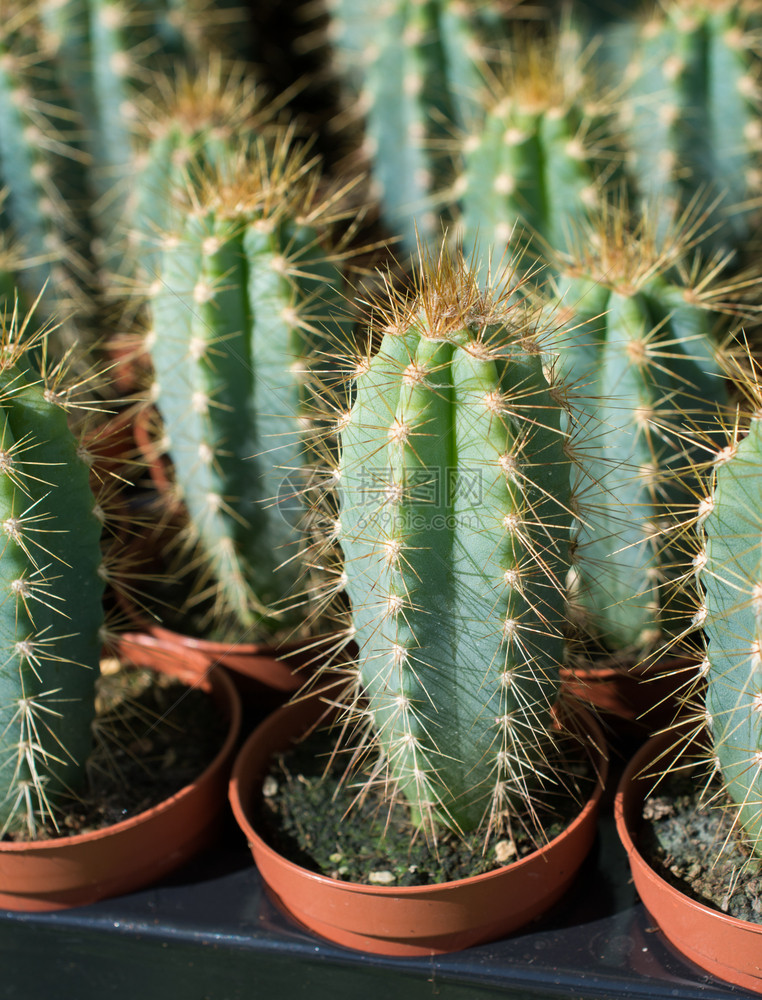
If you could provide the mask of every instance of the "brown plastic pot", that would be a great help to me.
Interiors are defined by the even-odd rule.
[[[622,721],[633,734],[648,735],[674,723],[681,713],[681,696],[686,692],[690,675],[695,674],[698,667],[697,660],[686,657],[676,657],[629,666],[611,661],[585,663],[564,667],[561,672],[563,688],[566,694],[592,706],[598,712]]]
[[[580,713],[600,778],[597,789],[568,828],[543,847],[520,860],[495,871],[442,884],[420,887],[371,886],[332,879],[309,871],[281,856],[263,840],[252,823],[256,804],[272,755],[288,748],[313,725],[327,708],[316,695],[279,708],[254,731],[238,754],[231,778],[229,795],[234,814],[249,843],[253,858],[273,898],[297,921],[315,933],[340,945],[384,955],[419,956],[458,950],[506,936],[544,913],[560,898],[572,882],[595,837],[598,806],[606,775],[603,734],[587,713]]]
[[[220,665],[233,672],[237,684],[240,677],[254,684],[237,685],[247,692],[253,687],[286,696],[296,692],[304,682],[306,675],[302,669],[315,655],[308,645],[316,640],[308,640],[301,646],[294,644],[292,657],[289,646],[276,650],[261,644],[212,641],[175,632],[163,626],[146,621],[141,632],[125,632],[120,639],[120,648],[127,652],[150,641],[158,642],[168,649],[175,649],[179,658],[189,652],[193,662],[197,664],[199,675],[204,675],[213,665]]]
[[[135,649],[129,660],[133,665],[158,670],[208,691],[228,722],[227,736],[217,755],[196,780],[151,809],[109,827],[73,836],[26,843],[0,842],[0,908],[23,911],[49,911],[88,904],[141,888],[178,868],[213,841],[219,831],[226,804],[227,784],[240,730],[241,704],[234,686],[224,670],[212,670],[200,679],[198,660],[191,654],[183,659],[155,642]]]
[[[628,855],[634,883],[643,904],[663,933],[676,949],[702,969],[736,986],[762,993],[762,926],[732,917],[688,897],[658,875],[639,852],[637,845],[644,801],[653,786],[654,765],[657,761],[660,769],[666,768],[670,761],[670,748],[675,739],[674,734],[665,733],[655,737],[645,744],[631,760],[620,781],[615,800],[615,820],[620,838]]]

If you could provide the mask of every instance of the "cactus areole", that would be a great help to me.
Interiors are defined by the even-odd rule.
[[[400,299],[386,315],[379,351],[359,364],[352,407],[340,420],[340,517],[335,533],[344,553],[346,590],[352,605],[350,632],[360,645],[358,673],[381,754],[395,786],[410,801],[413,819],[425,828],[440,823],[459,830],[496,829],[537,784],[557,690],[564,619],[562,583],[566,574],[569,529],[569,468],[556,393],[544,374],[536,327],[524,306],[509,304],[508,293],[482,293],[465,264],[443,259],[422,265],[414,299]]]

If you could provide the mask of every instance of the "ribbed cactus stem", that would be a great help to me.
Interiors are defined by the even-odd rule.
[[[9,0],[0,16],[0,183],[7,188],[2,212],[29,262],[20,279],[32,299],[44,292],[41,305],[60,322],[64,301],[77,295],[72,273],[83,269],[82,260],[74,249],[72,235],[76,230],[75,213],[67,200],[64,176],[68,170],[82,171],[85,158],[73,141],[75,126],[74,115],[63,94],[36,10],[36,5]]]
[[[569,248],[577,222],[598,199],[600,190],[617,165],[610,133],[615,102],[602,91],[596,94],[590,65],[590,51],[582,51],[578,35],[568,27],[547,37],[520,32],[483,89],[482,110],[463,139],[462,172],[454,187],[461,200],[460,231],[466,250],[501,260],[509,243],[515,248],[532,238],[535,260],[544,245],[560,252]]]
[[[0,669],[0,831],[24,829],[33,834],[39,822],[50,814],[63,791],[76,788],[92,743],[93,693],[101,646],[103,576],[100,544],[101,513],[89,485],[89,470],[67,425],[67,397],[45,382],[30,365],[28,351],[36,338],[27,339],[14,320],[3,325],[0,376],[0,524],[3,540],[0,562],[2,665]]]
[[[476,67],[490,45],[506,33],[506,21],[489,1],[470,6],[446,0],[427,0],[423,3],[391,2],[354,4],[341,1],[328,3],[327,29],[349,109],[362,120],[365,135],[363,150],[368,159],[374,194],[379,202],[384,224],[400,237],[404,251],[415,253],[418,237],[439,241],[439,217],[443,195],[453,182],[453,135],[470,121],[475,108],[479,77]]]
[[[697,624],[702,624],[707,638],[706,699],[706,721],[724,786],[738,809],[738,822],[746,840],[757,855],[762,855],[762,516],[762,423],[758,414],[753,417],[746,437],[733,442],[717,454],[714,489],[703,505],[701,514],[705,546],[696,563],[705,595]]]
[[[714,199],[722,199],[711,220],[713,232],[707,229],[706,247],[727,249],[750,236],[753,202],[761,188],[757,164],[762,138],[759,122],[760,91],[757,64],[758,3],[732,0],[667,0],[656,5],[634,26],[616,27],[611,51],[618,64],[612,68],[619,78],[622,66],[630,66],[630,86],[622,103],[622,123],[631,152],[630,163],[637,190],[648,201],[661,200],[666,224],[698,195],[708,204]]]
[[[190,63],[198,50],[205,51],[209,39],[204,27],[211,28],[216,18],[214,11],[200,0],[185,0],[180,8],[169,0],[38,0],[39,11],[68,101],[78,115],[84,146],[89,158],[88,181],[96,204],[91,217],[105,250],[102,259],[112,270],[119,264],[119,244],[131,222],[126,215],[127,199],[132,186],[139,98],[157,75]]]
[[[344,553],[346,588],[351,604],[352,633],[360,648],[358,675],[378,744],[392,780],[408,799],[415,819],[423,825],[440,822],[457,829],[496,828],[540,780],[563,650],[564,594],[570,521],[569,468],[557,394],[545,376],[532,322],[522,307],[509,308],[501,295],[484,295],[461,259],[456,265],[443,258],[422,270],[415,298],[396,304],[377,353],[363,365],[354,385],[354,404],[341,421],[340,516],[335,535]]]
[[[664,610],[671,582],[680,575],[677,553],[669,547],[670,506],[689,505],[692,497],[684,474],[699,452],[690,450],[690,435],[706,435],[727,402],[726,384],[721,372],[719,343],[714,331],[720,316],[712,308],[721,290],[699,276],[693,284],[672,278],[674,264],[685,261],[685,241],[676,230],[670,239],[657,239],[649,221],[631,219],[624,206],[611,204],[580,228],[577,252],[562,261],[558,285],[561,313],[557,337],[559,364],[562,374],[579,388],[579,479],[580,519],[577,533],[575,602],[582,611],[583,630],[596,636],[610,652],[640,653],[668,634],[680,634],[683,626]]]
[[[320,328],[340,325],[341,255],[330,240],[338,212],[330,200],[321,202],[316,162],[308,159],[288,134],[272,153],[260,142],[253,156],[232,157],[197,191],[191,188],[185,221],[163,239],[158,278],[149,289],[153,328],[148,343],[155,372],[154,399],[164,424],[164,444],[173,463],[175,481],[189,518],[189,529],[203,569],[200,599],[215,591],[217,625],[222,629],[271,629],[281,622],[305,616],[304,608],[289,615],[287,609],[301,603],[299,551],[305,540],[304,526],[283,515],[276,502],[285,480],[292,478],[289,495],[310,463],[311,425],[305,409],[315,378],[312,369],[323,366]]]

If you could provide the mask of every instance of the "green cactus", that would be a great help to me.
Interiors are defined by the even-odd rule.
[[[164,236],[156,281],[149,288],[152,329],[147,342],[154,370],[153,398],[163,421],[162,444],[172,461],[176,487],[188,516],[190,540],[202,568],[199,601],[216,592],[211,624],[225,636],[250,632],[252,640],[307,616],[301,595],[299,554],[305,539],[305,527],[282,515],[276,501],[288,476],[301,484],[302,470],[310,468],[310,437],[314,432],[306,415],[318,371],[327,365],[321,346],[324,327],[343,330],[341,251],[333,237],[343,212],[340,193],[322,189],[318,164],[286,131],[271,150],[259,141],[250,154],[234,157],[212,171],[201,186],[195,178],[187,184],[189,202],[180,228]]]
[[[522,305],[509,305],[509,286],[484,292],[462,258],[453,261],[443,253],[436,262],[422,261],[414,293],[379,303],[378,316],[383,337],[377,352],[352,362],[354,403],[338,420],[341,456],[336,476],[340,512],[330,534],[344,554],[339,584],[351,604],[344,635],[360,646],[354,703],[368,699],[362,720],[370,723],[392,786],[408,799],[414,820],[429,830],[440,823],[460,831],[500,828],[508,812],[535,793],[547,758],[552,706],[558,692],[565,620],[564,583],[567,574],[570,513],[569,462],[560,425],[563,391],[544,375],[536,315]]]
[[[760,557],[762,494],[762,424],[759,417],[762,394],[757,380],[755,390],[757,408],[744,435],[737,430],[730,443],[716,453],[710,491],[699,507],[699,519],[704,545],[694,562],[705,597],[693,624],[704,629],[708,652],[701,671],[701,679],[705,684],[705,724],[723,783],[738,812],[738,825],[750,848],[762,857],[762,632],[761,623],[762,568]]]
[[[157,76],[151,93],[144,95],[138,105],[136,148],[129,194],[125,206],[125,224],[133,260],[129,271],[141,270],[144,280],[157,278],[161,236],[175,225],[173,194],[195,177],[202,181],[205,172],[218,166],[272,130],[278,102],[265,102],[261,87],[245,63],[227,63],[219,54],[211,54],[207,59],[197,61],[191,66],[179,66],[172,75]]]
[[[604,53],[608,51],[617,80],[625,66],[629,84],[621,105],[621,121],[630,151],[630,167],[637,191],[646,201],[661,200],[665,226],[698,195],[708,204],[719,198],[720,203],[707,230],[706,247],[712,250],[734,248],[752,234],[753,209],[761,189],[758,160],[762,142],[758,51],[759,5],[751,0],[665,0],[642,7],[639,19],[620,21],[602,31]]]
[[[0,183],[6,186],[1,220],[3,229],[17,240],[28,262],[17,278],[31,302],[43,292],[39,308],[59,322],[76,307],[80,313],[88,306],[81,289],[88,269],[75,236],[79,222],[72,204],[77,188],[72,179],[77,172],[82,173],[86,157],[78,147],[75,116],[64,99],[35,5],[11,0],[3,6],[0,28]]]
[[[676,609],[665,610],[667,594],[680,571],[675,552],[666,543],[670,507],[692,500],[683,473],[691,461],[689,437],[706,433],[728,401],[716,328],[723,296],[731,290],[712,281],[711,273],[692,272],[689,251],[691,227],[676,227],[668,237],[658,237],[658,225],[643,217],[637,222],[621,204],[606,204],[579,228],[577,251],[559,259],[557,348],[560,373],[580,387],[582,397],[575,408],[579,441],[579,520],[576,536],[574,599],[585,635],[595,635],[609,652],[632,654],[649,650],[666,635],[679,635],[685,622],[670,620]]]
[[[414,254],[419,236],[439,240],[441,232],[438,216],[440,193],[452,184],[454,134],[469,122],[475,109],[479,77],[476,67],[490,45],[505,34],[505,19],[490,1],[466,5],[447,0],[428,0],[422,3],[400,0],[381,4],[338,2],[329,3],[328,32],[338,70],[347,92],[346,102],[364,122],[363,152],[367,155],[373,188],[380,202],[382,219],[392,232],[400,236],[403,251]]]
[[[478,115],[463,140],[462,171],[453,188],[460,201],[459,233],[467,253],[479,246],[483,255],[499,260],[510,245],[514,253],[529,235],[532,249],[524,264],[537,260],[544,248],[564,252],[573,238],[575,222],[600,200],[600,192],[615,172],[619,156],[611,136],[615,99],[601,90],[597,91],[590,66],[592,47],[582,50],[579,34],[568,26],[546,34],[517,32],[502,57],[501,67],[488,76]]]
[[[29,318],[19,322],[17,314],[5,315],[1,328],[0,411],[2,418],[0,457],[3,544],[0,571],[5,594],[1,632],[3,648],[0,672],[0,833],[26,830],[30,835],[54,809],[58,798],[81,782],[85,760],[91,748],[94,690],[103,637],[102,595],[108,573],[104,568],[100,542],[105,509],[91,490],[87,453],[69,429],[68,411],[76,401],[63,387],[58,366],[40,376],[37,361],[30,367],[31,352],[45,354],[46,332],[33,333]]]
[[[150,90],[158,74],[189,66],[216,41],[215,22],[229,20],[230,11],[221,10],[218,18],[212,5],[202,0],[79,0],[35,0],[44,26],[50,57],[65,88],[63,95],[81,122],[82,145],[88,156],[87,178],[94,201],[90,220],[100,240],[98,257],[112,270],[117,267],[126,221],[126,203],[133,178],[138,106],[141,95]]]

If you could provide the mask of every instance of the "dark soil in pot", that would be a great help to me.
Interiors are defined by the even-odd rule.
[[[38,828],[35,840],[75,835],[107,827],[141,813],[168,798],[197,778],[216,756],[226,737],[229,725],[220,715],[209,695],[201,689],[191,687],[172,677],[147,669],[117,669],[110,665],[102,666],[102,675],[97,685],[96,747],[87,765],[87,787],[78,795],[62,805],[56,814],[57,829],[52,821]]]
[[[535,816],[519,815],[511,823],[510,830],[485,840],[484,832],[464,837],[441,830],[435,845],[411,824],[408,809],[402,800],[391,805],[383,791],[383,780],[362,790],[362,775],[346,776],[346,754],[331,755],[336,740],[327,732],[316,732],[285,754],[277,755],[265,780],[258,819],[259,832],[276,851],[306,869],[344,881],[393,886],[419,886],[447,882],[493,870],[531,853],[538,845],[538,822],[546,841],[554,838],[575,818],[595,787],[595,776],[586,757],[571,740],[558,741],[564,761],[565,789],[544,790]]]
[[[733,811],[727,807],[719,783],[709,784],[698,774],[669,774],[645,801],[643,811],[644,823],[639,836],[638,847],[641,853],[660,876],[689,897],[734,917],[751,922],[762,923],[762,859],[753,857],[737,836],[733,827]]]

